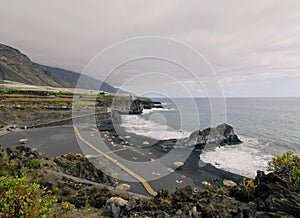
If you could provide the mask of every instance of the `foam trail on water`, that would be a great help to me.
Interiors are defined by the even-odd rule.
[[[209,163],[220,169],[221,169],[251,178],[255,178],[257,170],[263,170],[265,171],[267,167],[267,163],[272,157],[271,155],[263,154],[262,149],[265,145],[260,144],[257,139],[251,138],[246,138],[240,137],[243,142],[242,144],[234,145],[227,145],[223,147],[218,148],[214,151],[203,151],[200,157],[203,162]]]
[[[155,112],[165,112],[172,111],[176,111],[176,109],[174,108],[154,108],[150,109],[143,109],[143,114],[147,114]]]
[[[158,140],[162,140],[188,137],[190,134],[190,132],[176,130],[167,125],[161,125],[154,121],[144,119],[140,116],[126,115],[122,115],[121,118],[121,124],[120,126],[124,128],[127,132],[148,137],[154,139]],[[149,111],[145,110],[143,110],[147,112],[145,113],[150,113]]]

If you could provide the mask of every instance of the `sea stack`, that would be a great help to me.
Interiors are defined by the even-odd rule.
[[[201,131],[201,130],[194,131],[189,137],[188,142],[189,146],[195,146],[195,149],[200,149],[200,150],[204,149],[205,145],[209,143],[217,144],[222,146],[223,145],[229,145],[238,144],[242,142],[234,132],[234,131],[233,127],[225,123],[220,125],[219,125],[215,128],[207,128]]]

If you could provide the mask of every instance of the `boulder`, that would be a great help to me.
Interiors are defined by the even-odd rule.
[[[97,127],[99,131],[113,131],[114,129],[113,122],[110,120],[104,120],[106,121],[102,121],[98,123],[97,122]]]
[[[183,211],[180,209],[178,210],[177,210],[175,214],[178,215],[178,216],[183,215]]]
[[[107,200],[105,211],[108,216],[112,218],[118,218],[123,217],[124,211],[125,213],[125,208],[128,202],[128,201],[120,197],[111,197],[111,198]]]
[[[118,190],[122,190],[126,191],[130,190],[131,186],[128,184],[120,184],[116,186],[117,191]]]
[[[237,186],[237,183],[233,182],[232,180],[224,179],[223,182],[224,185],[228,187],[232,187]]]

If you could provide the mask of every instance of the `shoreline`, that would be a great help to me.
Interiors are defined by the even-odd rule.
[[[197,186],[200,191],[204,191],[206,186],[202,184],[203,181],[212,182],[217,186],[222,186],[222,180],[227,179],[232,180],[238,183],[242,180],[243,177],[217,168],[207,163],[204,167],[199,168],[199,154],[201,153],[193,150],[185,162],[185,165],[166,176],[157,180],[154,180],[149,182],[154,189],[158,190],[163,188],[167,188],[171,192],[175,191],[178,188],[182,188],[187,185]],[[75,153],[82,152],[77,142],[72,126],[60,126],[58,127],[42,128],[13,132],[0,137],[0,144],[4,147],[15,147],[18,143],[19,138],[27,137],[30,139],[28,146],[46,154],[52,157],[63,155],[65,153],[71,152]],[[128,146],[130,149],[115,153],[125,159],[130,160],[141,151],[141,155],[137,157],[139,161],[149,161],[150,156],[157,158],[164,156],[167,152],[162,152],[154,146],[144,147],[136,147]],[[132,188],[130,191],[148,196],[150,196],[141,185],[140,183],[135,182],[130,184]],[[176,182],[183,174],[185,177],[182,184],[177,184]],[[112,151],[119,149],[124,146],[120,144],[112,148]],[[154,154],[142,156],[143,153],[148,153],[151,152]],[[127,184],[131,182],[123,181]]]

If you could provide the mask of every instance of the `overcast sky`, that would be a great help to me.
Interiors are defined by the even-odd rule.
[[[17,48],[28,55],[35,62],[81,72],[92,58],[103,49],[117,42],[133,37],[154,35],[166,37],[181,41],[194,48],[206,58],[216,72],[226,96],[300,96],[300,1],[241,1],[201,1],[173,0],[165,1],[159,0],[143,1],[139,0],[115,1],[87,0],[70,0],[66,1],[58,0],[28,0],[24,1],[0,0],[0,42]],[[176,67],[149,60],[133,64],[129,64],[119,69],[126,78],[149,71],[159,72],[168,69],[176,71]],[[113,81],[108,81],[120,87],[124,81],[115,76]],[[187,80],[182,86],[188,86],[191,81]]]

